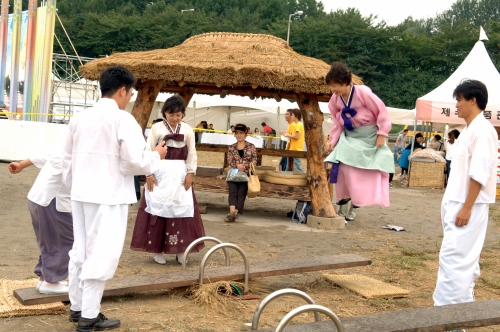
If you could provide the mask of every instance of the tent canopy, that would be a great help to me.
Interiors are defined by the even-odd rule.
[[[456,102],[452,95],[454,90],[463,79],[474,79],[483,82],[486,86],[489,92],[489,98],[485,113],[485,117],[490,119],[491,123],[495,126],[500,126],[500,120],[497,120],[497,114],[500,110],[500,94],[496,93],[500,87],[500,75],[490,58],[486,49],[481,39],[475,45],[469,54],[463,62],[449,78],[437,88],[426,95],[417,99],[416,106],[416,119],[425,121],[454,124],[462,124],[465,122],[456,115]]]

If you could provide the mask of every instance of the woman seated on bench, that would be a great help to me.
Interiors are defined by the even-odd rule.
[[[237,142],[229,147],[227,155],[227,164],[232,168],[236,168],[240,171],[244,172],[248,175],[250,163],[256,164],[257,160],[257,153],[254,145],[246,141],[247,133],[247,127],[243,124],[236,124],[234,133]],[[227,222],[234,222],[238,215],[238,213],[242,214],[245,201],[248,189],[248,182],[236,182],[228,181],[229,193],[229,203],[230,211],[224,221]]]

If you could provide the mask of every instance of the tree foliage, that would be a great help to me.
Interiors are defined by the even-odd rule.
[[[301,9],[303,15],[293,17],[289,45],[299,53],[320,59],[326,62],[343,61],[390,106],[413,109],[417,98],[429,92],[443,82],[463,61],[479,37],[479,26],[484,26],[489,38],[485,45],[495,65],[500,69],[500,0],[457,0],[450,9],[430,19],[418,20],[409,17],[396,26],[389,26],[384,22],[378,22],[374,16],[364,16],[356,9],[339,10],[326,13],[321,2],[314,0],[57,0],[58,13],[80,56],[101,57],[114,52],[139,51],[172,47],[197,34],[217,31],[258,33],[271,34],[286,40],[289,15]],[[71,47],[58,22],[56,32],[65,50],[69,52]],[[61,52],[60,46],[56,43],[54,52]],[[192,9],[196,11],[180,13],[182,9]]]

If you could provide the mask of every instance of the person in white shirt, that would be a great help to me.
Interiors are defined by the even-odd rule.
[[[495,203],[496,189],[497,149],[498,134],[490,122],[486,120],[482,112],[486,107],[488,99],[487,87],[481,82],[474,80],[463,80],[455,89],[453,95],[457,99],[456,107],[458,111],[458,116],[465,120],[466,126],[454,144],[449,182],[442,201],[441,216],[444,234],[439,257],[439,269],[436,287],[433,295],[434,305],[439,306],[474,301],[474,280],[479,277],[479,259],[486,233],[487,228],[489,204]]]
[[[445,142],[445,148],[446,170],[446,183],[448,183],[449,176],[451,167],[451,163],[453,152],[454,147],[456,147],[455,141],[459,138],[460,132],[456,129],[454,129],[448,133],[448,141]]]
[[[140,127],[132,115],[124,110],[133,94],[132,87],[135,82],[133,74],[122,66],[110,66],[102,72],[99,80],[102,97],[95,106],[77,114],[71,121],[68,127],[68,134],[63,144],[62,155],[62,173],[65,184],[71,188],[74,240],[73,248],[69,253],[69,297],[71,302],[70,313],[71,317],[81,316],[78,320],[77,331],[89,331],[111,329],[119,327],[121,322],[117,319],[107,319],[100,311],[100,304],[106,281],[112,278],[116,270],[122,251],[126,232],[129,206],[137,201],[134,186],[133,175],[154,173],[160,166],[160,160],[165,157],[167,150],[163,142],[152,151],[145,150],[145,141]]]
[[[403,153],[401,152],[405,149],[408,131],[408,129],[404,129],[401,134],[397,137],[394,149],[394,163],[397,164],[398,162],[399,157],[399,153]]]
[[[36,287],[41,294],[68,294],[68,285],[64,281],[68,276],[68,266],[69,258],[68,254],[73,244],[73,224],[71,212],[70,191],[62,182],[61,165],[61,150],[59,145],[50,152],[44,152],[38,155],[34,155],[21,162],[13,162],[9,164],[9,171],[13,174],[18,174],[25,168],[33,165],[42,169],[28,194],[28,206],[30,211],[32,222],[40,252],[38,262],[34,270],[40,281]]]

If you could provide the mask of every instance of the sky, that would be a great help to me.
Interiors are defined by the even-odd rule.
[[[352,7],[359,9],[362,15],[367,16],[371,14],[377,15],[379,19],[384,19],[390,25],[396,25],[400,23],[409,16],[413,16],[414,19],[418,19],[431,17],[435,17],[437,13],[440,13],[451,8],[451,5],[457,0],[419,0],[415,1],[403,0],[351,0],[347,1],[329,0],[319,0],[323,3],[326,12],[334,11],[338,9],[346,9]]]

